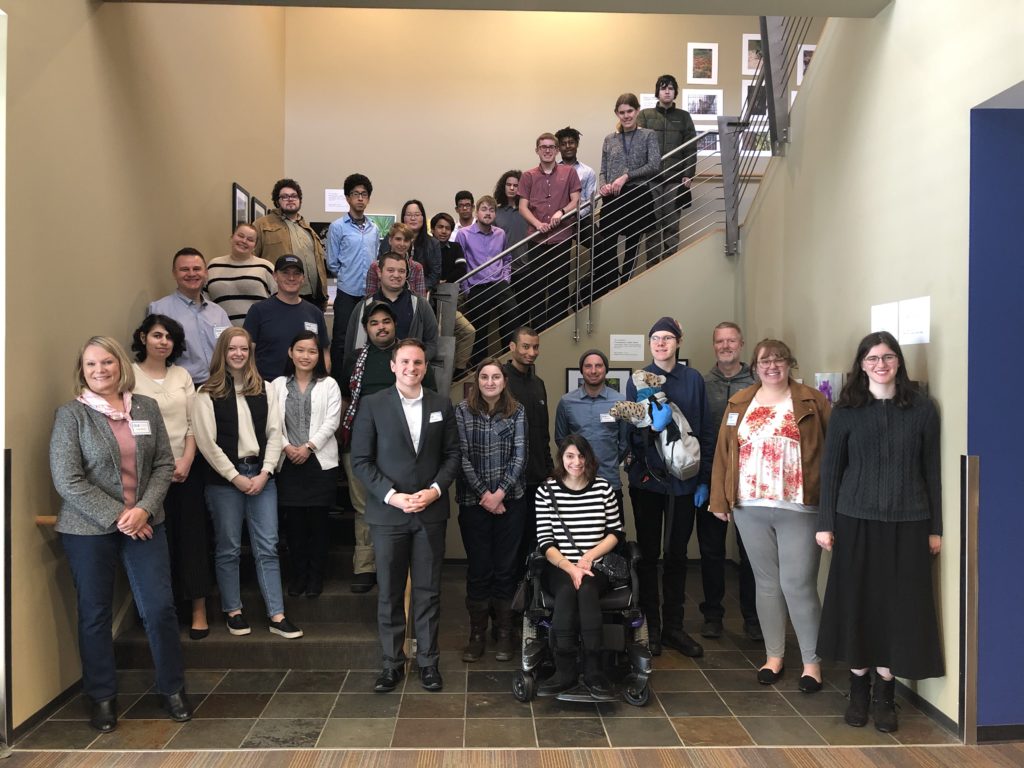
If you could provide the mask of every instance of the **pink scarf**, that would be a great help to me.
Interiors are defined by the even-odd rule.
[[[123,410],[118,410],[114,408],[102,397],[89,389],[85,389],[76,399],[96,411],[115,421],[130,419],[132,396],[130,391],[123,393]]]

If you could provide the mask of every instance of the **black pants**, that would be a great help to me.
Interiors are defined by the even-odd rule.
[[[492,599],[501,600],[511,600],[517,587],[518,557],[523,531],[523,520],[526,503],[524,498],[505,500],[506,512],[500,515],[492,514],[479,505],[460,505],[459,524],[467,559],[467,600],[482,602]]]
[[[347,326],[354,308],[360,304],[364,297],[350,295],[339,290],[334,301],[334,316],[331,343],[331,352],[332,374],[339,384],[343,393],[348,393],[348,382],[341,381],[341,374],[343,366]]]
[[[292,574],[292,579],[298,582],[305,582],[307,578],[323,582],[328,556],[328,507],[322,506],[301,507],[297,506],[283,506],[287,519],[286,528]]]
[[[510,283],[503,281],[471,286],[466,303],[466,315],[477,330],[470,364],[472,368],[487,355],[499,354],[506,349],[519,319],[516,309],[516,303]],[[489,344],[489,327],[492,321],[496,323],[499,337],[497,347]]]
[[[560,243],[537,246],[531,254],[529,263],[518,276],[514,274],[513,279],[520,316],[524,321],[527,317],[537,331],[542,331],[566,317],[569,311],[570,293],[569,281],[572,239]]]
[[[526,564],[528,555],[536,549],[536,515],[535,508],[536,494],[539,484],[525,484],[523,512],[523,521],[522,535],[516,561],[516,572],[517,580],[521,580],[526,572]]]
[[[208,597],[212,584],[210,560],[209,530],[210,522],[204,496],[206,469],[206,463],[197,452],[188,477],[183,483],[171,483],[164,501],[166,533],[170,559],[173,591],[176,602]]]
[[[564,571],[547,562],[542,573],[542,584],[545,590],[553,596],[555,601],[551,626],[552,632],[556,638],[579,634],[585,651],[597,651],[601,649],[602,641],[602,617],[599,604],[599,597],[610,588],[606,575],[595,571],[593,576],[584,577],[578,591],[574,586],[571,577]]]

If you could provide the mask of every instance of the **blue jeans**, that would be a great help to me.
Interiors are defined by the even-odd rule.
[[[272,477],[258,496],[245,495],[231,484],[211,483],[206,486],[206,497],[213,521],[215,536],[215,572],[220,593],[222,610],[226,613],[241,610],[242,606],[239,581],[239,567],[243,519],[247,522],[256,566],[257,579],[269,618],[284,613],[284,606],[277,546],[278,542],[278,522],[276,486]],[[261,466],[238,464],[237,470],[246,477],[253,477],[261,471]]]
[[[94,701],[106,701],[117,694],[114,646],[112,632],[112,612],[116,566],[119,559],[123,563],[134,599],[146,632],[156,672],[156,691],[167,696],[184,689],[184,668],[176,613],[172,597],[170,566],[164,524],[154,526],[153,539],[133,539],[121,533],[98,535],[61,534],[61,541],[70,565],[77,594],[79,648],[81,660],[84,692]]]

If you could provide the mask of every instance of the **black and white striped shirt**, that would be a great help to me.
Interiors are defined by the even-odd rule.
[[[616,535],[621,541],[624,537],[623,526],[615,494],[609,483],[601,478],[595,478],[585,489],[575,491],[554,480],[548,480],[539,487],[536,494],[536,519],[538,548],[542,553],[554,545],[565,557],[573,561],[577,560],[610,533]],[[570,529],[576,546],[572,545],[565,530],[565,525]],[[558,511],[556,515],[552,498],[557,503]]]

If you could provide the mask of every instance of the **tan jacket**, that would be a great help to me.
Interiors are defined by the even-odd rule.
[[[825,442],[825,435],[831,407],[822,392],[791,380],[790,387],[793,401],[794,415],[801,437],[800,445],[804,488],[804,504],[817,507],[820,496],[820,464]],[[737,432],[745,414],[761,385],[757,383],[733,395],[728,401],[719,432],[712,472],[709,511],[717,513],[730,512],[736,503],[739,470],[738,463],[739,450]],[[738,414],[730,426],[730,414]]]
[[[255,220],[252,225],[257,233],[257,243],[254,250],[255,255],[274,264],[280,256],[294,253],[287,224],[280,214],[279,209],[273,209],[269,213]],[[309,233],[313,244],[321,294],[313,297],[315,303],[323,302],[327,295],[327,284],[328,276],[325,261],[324,247],[321,240],[301,215],[294,222]]]

